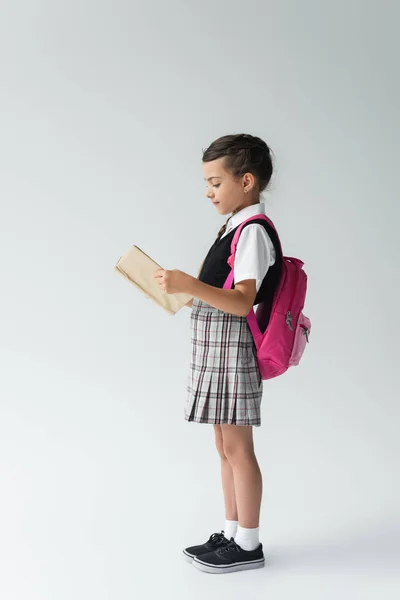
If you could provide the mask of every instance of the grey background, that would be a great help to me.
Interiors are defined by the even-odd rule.
[[[230,597],[331,599],[399,597],[400,515],[397,358],[399,343],[398,219],[399,105],[397,2],[348,1],[148,2],[70,0],[66,2],[2,0],[0,11],[1,93],[0,97],[1,241],[0,596],[5,600],[176,598],[228,593]],[[265,200],[268,213],[278,226],[286,254],[302,257],[310,281],[305,313],[313,320],[312,340],[300,367],[264,385],[262,428],[254,430],[257,456],[265,479],[260,534],[269,563],[266,569],[217,578],[194,570],[181,556],[182,547],[203,541],[225,524],[218,458],[211,426],[187,423],[183,418],[190,347],[190,311],[185,308],[172,318],[142,296],[113,270],[117,259],[135,243],[166,267],[195,275],[223,220],[205,197],[200,151],[220,135],[243,132],[261,136],[273,148],[277,159],[274,179]]]

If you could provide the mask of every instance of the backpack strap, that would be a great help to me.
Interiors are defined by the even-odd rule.
[[[231,269],[227,279],[223,287],[231,290],[232,283],[234,278],[234,261],[239,238],[242,230],[246,223],[256,220],[261,219],[266,221],[272,228],[276,234],[277,239],[279,246],[280,253],[282,256],[282,248],[279,236],[275,227],[273,223],[266,215],[262,213],[248,218],[240,225],[236,231],[231,244],[231,254],[227,261]]]
[[[234,262],[238,241],[242,230],[246,223],[259,219],[265,220],[272,228],[276,234],[277,241],[279,246],[280,255],[283,256],[282,248],[279,236],[273,222],[264,214],[258,214],[246,219],[238,228],[231,243],[231,254],[227,261],[231,269],[231,270],[222,289],[231,289],[234,276]],[[253,338],[257,348],[258,349],[261,344],[263,338],[263,334],[260,329],[256,316],[252,308],[247,316],[247,321],[252,333]]]

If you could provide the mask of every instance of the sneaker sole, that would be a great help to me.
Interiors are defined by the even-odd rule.
[[[186,561],[192,563],[195,557],[195,556],[188,553],[184,550],[183,549],[183,554]]]
[[[228,566],[216,566],[204,563],[201,560],[194,558],[191,564],[201,571],[216,574],[230,573],[232,572],[239,571],[262,568],[265,566],[265,558],[254,561],[238,563],[234,565]]]

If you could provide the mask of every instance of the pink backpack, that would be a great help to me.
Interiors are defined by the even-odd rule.
[[[298,365],[308,342],[311,328],[311,321],[302,312],[304,306],[307,287],[307,276],[302,268],[304,264],[300,259],[283,256],[282,263],[282,273],[273,300],[272,308],[266,330],[262,333],[259,324],[265,321],[265,313],[267,309],[262,302],[258,305],[256,312],[252,309],[246,317],[256,345],[258,366],[263,380],[271,379],[280,375],[287,371],[289,367]],[[224,289],[231,289],[234,278],[234,259],[241,230],[246,223],[255,219],[263,219],[275,230],[279,243],[279,252],[283,255],[280,241],[274,225],[270,219],[263,214],[258,214],[246,220],[238,227],[231,244],[231,255],[227,261],[232,270],[230,272],[224,285]]]

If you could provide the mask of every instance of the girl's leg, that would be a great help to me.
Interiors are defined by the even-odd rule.
[[[227,520],[238,521],[238,515],[236,503],[234,481],[232,468],[223,450],[223,440],[221,428],[221,425],[214,425],[216,446],[221,459],[221,470],[222,482],[225,506],[226,518]]]
[[[223,424],[221,426],[223,442],[223,452],[233,471],[234,487],[235,497],[237,504],[239,526],[242,528],[259,528],[259,522],[262,492],[262,475],[256,458],[254,453],[253,434],[252,426],[242,426]],[[230,473],[227,468],[226,472]]]

